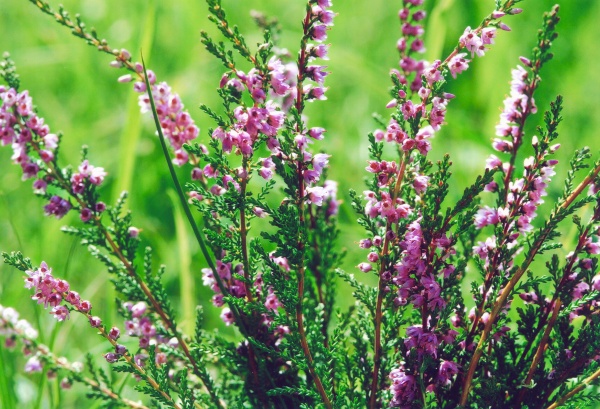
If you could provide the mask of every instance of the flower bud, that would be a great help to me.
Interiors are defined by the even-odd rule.
[[[104,355],[104,357],[108,363],[114,363],[118,361],[120,356],[114,353],[108,353]]]
[[[113,340],[117,340],[120,336],[120,332],[119,328],[115,327],[112,327],[108,334],[109,338]]]
[[[127,75],[120,76],[118,79],[118,82],[123,83],[127,83],[132,81],[133,79],[132,75],[131,74],[127,74]]]
[[[519,59],[522,63],[528,67],[532,67],[531,62],[529,59],[523,56],[520,56]]]
[[[90,325],[94,328],[97,328],[101,326],[102,322],[100,318],[96,316],[94,316],[89,318]]]

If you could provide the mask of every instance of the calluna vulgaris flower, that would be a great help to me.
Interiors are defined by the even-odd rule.
[[[174,165],[192,165],[186,193],[169,162],[174,185],[204,258],[199,272],[224,325],[236,328],[235,340],[205,330],[201,311],[189,333],[191,299],[170,303],[168,289],[161,281],[165,268],[153,269],[151,248],[138,256],[141,230],[124,209],[125,194],[112,207],[101,201],[100,190],[109,173],[90,159],[86,148],[77,166],[61,168],[58,159],[59,138],[36,112],[28,91],[20,91],[9,58],[1,63],[0,74],[10,86],[0,86],[0,143],[12,147],[12,161],[21,167],[23,180],[33,179],[33,192],[44,198],[44,214],[61,218],[74,209],[82,227],[68,227],[113,274],[122,323],[109,323],[64,280],[55,277],[45,261],[36,269],[20,253],[4,254],[5,261],[23,271],[33,298],[62,323],[78,312],[109,347],[99,354],[113,371],[131,373],[141,391],[160,404],[175,408],[248,406],[265,408],[336,407],[558,407],[582,389],[566,382],[585,386],[600,377],[598,335],[600,296],[600,274],[597,257],[600,252],[600,161],[577,186],[574,179],[589,157],[589,149],[580,150],[572,161],[561,200],[540,220],[556,172],[561,99],[554,101],[535,137],[526,136],[526,123],[537,110],[534,97],[558,20],[556,8],[545,16],[532,59],[523,57],[515,70],[491,147],[497,152],[486,160],[484,171],[456,202],[447,207],[451,164],[447,156],[436,164],[429,160],[432,142],[448,120],[448,106],[456,96],[445,91],[447,85],[491,50],[499,30],[510,31],[503,18],[521,13],[513,0],[496,1],[496,9],[475,28],[466,27],[448,56],[430,62],[424,59],[427,16],[424,0],[401,0],[398,15],[401,35],[396,44],[399,65],[391,71],[391,100],[385,105],[391,115],[369,136],[371,156],[365,167],[369,179],[362,195],[350,194],[366,234],[357,244],[364,252],[356,268],[378,280],[374,288],[339,270],[342,254],[336,249],[339,184],[326,178],[331,155],[314,148],[333,132],[310,122],[305,111],[306,104],[327,99],[329,44],[325,44],[336,17],[331,0],[307,0],[298,55],[278,46],[279,26],[258,12],[252,15],[265,34],[255,50],[248,46],[238,27],[231,24],[219,0],[207,0],[211,18],[226,41],[216,41],[202,31],[202,43],[225,67],[217,87],[224,109],[200,108],[215,122],[202,145],[199,128],[175,91],[123,49],[113,49],[79,20],[38,0],[35,6],[114,59],[111,66],[128,70],[117,82],[132,83],[142,112],[155,115],[158,134],[164,136],[174,151]],[[21,342],[28,373],[43,372],[65,389],[80,381],[110,405],[147,408],[122,396],[124,390],[90,365],[91,379],[82,374],[82,365],[58,358],[36,340],[39,333],[13,309],[0,306],[0,335],[9,349]],[[575,247],[547,258],[547,275],[538,274],[537,255],[559,248],[557,225],[570,216],[576,232]],[[334,299],[338,276],[352,286],[356,304],[341,313]],[[471,283],[472,301],[460,285],[473,269],[482,276]],[[182,305],[185,319],[178,323],[174,311]],[[194,293],[182,280],[182,295]],[[190,206],[203,216],[199,226]],[[532,152],[521,158],[524,145]]]

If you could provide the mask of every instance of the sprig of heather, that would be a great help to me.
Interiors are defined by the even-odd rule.
[[[556,326],[569,325],[578,317],[585,317],[586,324],[590,323],[593,314],[592,310],[600,301],[600,274],[596,274],[597,268],[592,257],[600,253],[600,248],[598,244],[598,229],[600,225],[600,201],[596,200],[592,216],[586,225],[581,224],[580,219],[575,216],[574,220],[578,228],[578,239],[574,250],[567,255],[565,266],[561,270],[554,270],[554,286],[552,299],[546,298],[538,288],[518,295],[527,303],[539,304],[541,315],[538,319],[538,324],[521,354],[521,361],[532,359],[523,385],[535,387],[532,383],[539,365],[552,343],[548,336]],[[582,368],[580,357],[574,366],[572,362],[562,368],[554,368],[555,374],[552,378],[559,377],[563,379],[577,376]],[[564,345],[566,351],[570,354],[580,355],[582,349],[579,340]],[[528,353],[533,341],[543,329],[543,335],[533,356],[529,358]],[[528,402],[524,393],[520,393],[517,402]],[[593,355],[583,354],[589,360],[582,365],[588,366]],[[550,388],[544,395],[549,397],[556,386]]]
[[[152,275],[146,273],[146,281],[136,272],[135,261],[139,230],[131,224],[131,215],[120,216],[125,194],[114,207],[107,207],[99,198],[98,188],[103,182],[106,175],[104,169],[90,165],[86,157],[87,151],[84,147],[84,158],[76,173],[68,168],[62,169],[58,163],[58,138],[49,132],[49,128],[33,109],[33,103],[27,91],[19,93],[13,88],[0,87],[0,97],[2,101],[0,108],[0,128],[3,135],[7,135],[7,144],[11,142],[14,152],[13,161],[22,167],[25,179],[36,177],[34,184],[34,192],[46,198],[49,202],[44,208],[45,214],[61,218],[71,209],[79,210],[81,220],[89,227],[85,228],[64,228],[66,232],[80,236],[84,244],[89,245],[90,252],[106,264],[109,270],[118,276],[118,290],[124,295],[136,300],[147,300],[161,320],[167,331],[176,337],[191,365],[194,373],[210,385],[208,373],[193,355],[176,325],[174,315],[164,291],[159,281],[151,279]],[[115,257],[117,262],[98,251],[97,247],[103,248]],[[106,210],[109,215],[112,225],[107,225],[102,215]],[[52,195],[47,192],[49,185],[60,193]],[[213,396],[214,401],[219,402],[213,391],[209,391]]]
[[[304,314],[303,310],[306,248],[304,244],[308,235],[313,234],[312,260],[319,259],[319,234],[332,234],[318,230],[316,220],[331,219],[337,212],[334,182],[321,180],[330,155],[312,154],[308,148],[311,141],[323,139],[324,128],[308,128],[303,117],[305,102],[324,98],[324,66],[310,64],[315,58],[326,58],[328,48],[320,43],[325,40],[327,28],[332,24],[333,14],[328,1],[309,1],[303,23],[303,36],[297,62],[286,62],[273,41],[273,33],[266,31],[264,44],[260,44],[256,53],[250,51],[238,30],[227,21],[225,12],[218,1],[209,1],[211,19],[233,46],[254,67],[246,73],[238,69],[233,53],[203,33],[202,38],[207,50],[220,59],[227,70],[220,83],[221,94],[226,115],[222,116],[206,106],[201,108],[217,121],[218,127],[211,132],[217,157],[203,157],[208,163],[201,172],[213,187],[195,186],[192,194],[199,209],[211,223],[213,232],[206,231],[217,259],[217,269],[204,269],[205,282],[215,290],[214,303],[219,306],[229,303],[222,316],[228,325],[234,322],[247,334],[259,341],[263,336],[244,330],[246,320],[254,320],[261,315],[269,318],[264,322],[269,326],[276,324],[276,342],[289,331],[292,324],[277,314],[279,305],[296,317],[295,328],[299,330],[301,350],[308,362],[308,369],[323,400],[329,401],[319,376],[316,372],[304,329]],[[249,234],[251,220],[256,217],[268,217],[281,233],[262,236],[277,245],[275,252],[269,255],[259,248],[253,251]],[[275,175],[283,177],[287,197],[279,208],[271,208],[262,200],[275,184]],[[282,273],[286,275],[294,271],[298,280],[297,295],[292,298],[282,294],[292,289],[278,278]],[[322,290],[325,282],[330,283],[318,265],[312,264],[321,301],[327,300]],[[267,180],[266,186],[256,197],[252,192],[252,176]],[[235,299],[246,299],[249,310],[261,307],[252,313],[231,303]],[[266,274],[256,271],[256,258],[259,253],[267,270]],[[235,168],[230,165],[232,154],[241,157],[241,167]],[[254,153],[265,147],[271,155],[265,158],[256,158]],[[230,196],[237,204],[233,212],[224,205]],[[222,232],[232,235],[231,239],[223,240]],[[235,230],[225,221],[234,219]],[[295,237],[294,241],[283,240],[279,237]],[[271,314],[258,313],[265,307]],[[243,95],[249,95],[250,103],[246,103]],[[319,210],[322,205],[328,207],[324,213]],[[249,346],[248,352],[253,356],[253,347]],[[333,265],[329,260],[327,270]]]
[[[382,323],[384,304],[388,305],[390,288],[397,288],[398,298],[393,302],[397,305],[414,304],[421,312],[422,322],[420,326],[410,327],[412,335],[405,340],[407,351],[415,348],[437,358],[438,340],[446,339],[449,343],[453,342],[455,331],[428,325],[430,318],[437,316],[447,304],[440,297],[445,286],[439,282],[449,278],[457,267],[447,259],[457,251],[453,248],[458,238],[447,235],[453,218],[447,218],[423,239],[423,217],[418,204],[427,194],[431,176],[426,174],[428,165],[425,159],[431,147],[430,140],[444,123],[447,104],[454,96],[442,91],[449,75],[453,77],[467,69],[469,61],[461,50],[465,49],[473,55],[483,56],[496,37],[496,28],[509,29],[499,19],[508,13],[517,14],[520,10],[511,8],[514,2],[507,1],[473,30],[469,26],[459,40],[456,49],[443,61],[437,60],[430,64],[413,58],[415,54],[425,50],[421,37],[424,29],[419,23],[427,17],[420,7],[424,1],[405,1],[399,13],[403,35],[398,42],[401,71],[392,70],[392,100],[387,104],[387,108],[395,108],[386,130],[377,130],[372,134],[371,149],[373,159],[366,170],[375,175],[370,190],[365,192],[367,203],[364,210],[373,223],[370,229],[371,237],[361,242],[361,247],[371,249],[367,261],[357,266],[365,273],[373,269],[372,264],[378,264],[379,285],[374,322],[374,355],[368,407],[375,407],[381,387]],[[399,151],[399,162],[381,160],[382,147],[377,147],[384,141],[394,144]],[[445,360],[444,368],[451,368],[448,377],[441,376],[439,384],[445,384],[451,376],[457,373],[455,363]],[[399,388],[392,402],[396,405],[402,405],[405,398],[409,401],[416,397],[411,391],[403,398]],[[441,278],[436,278],[434,268],[424,268],[436,260],[436,267],[445,271]],[[417,383],[401,381],[403,391],[413,390]],[[403,379],[404,369],[392,374]],[[407,380],[415,380],[409,374]],[[437,203],[441,205],[442,195]]]
[[[155,73],[149,70],[150,84],[148,89],[145,83],[142,64],[133,60],[130,52],[124,49],[119,50],[111,48],[106,40],[99,37],[95,29],[87,29],[86,25],[77,14],[74,21],[68,12],[61,5],[57,11],[52,8],[49,3],[42,0],[28,0],[44,13],[53,17],[60,24],[70,29],[72,33],[100,51],[111,55],[114,59],[110,65],[115,68],[123,68],[131,73],[119,76],[118,81],[122,83],[134,82],[134,91],[141,94],[138,99],[142,114],[150,111],[148,93],[150,89],[157,104],[161,127],[171,146],[174,150],[175,156],[173,162],[179,166],[189,163],[193,166],[197,165],[199,159],[193,155],[191,157],[182,146],[196,139],[199,134],[199,129],[183,104],[178,94],[172,91],[171,87],[165,82],[158,82]],[[201,146],[204,153],[206,153],[206,147]]]
[[[141,403],[125,398],[103,379],[91,369],[92,378],[83,375],[84,365],[79,362],[69,362],[65,357],[58,357],[49,350],[47,346],[37,342],[38,333],[25,319],[19,319],[19,313],[13,308],[0,305],[0,336],[5,337],[5,347],[10,348],[16,347],[17,341],[23,345],[23,355],[29,358],[25,366],[25,373],[41,372],[46,366],[48,378],[52,379],[59,375],[63,376],[59,384],[61,388],[66,390],[71,388],[73,383],[77,382],[86,386],[91,390],[90,395],[96,398],[135,409],[148,409]]]
[[[523,64],[530,68],[531,72],[520,66],[512,72],[511,95],[504,101],[505,108],[501,116],[500,124],[496,128],[496,134],[510,140],[495,139],[493,145],[496,150],[509,153],[511,159],[505,164],[493,155],[488,161],[488,168],[498,168],[504,175],[502,186],[493,182],[487,190],[499,192],[501,206],[496,210],[488,208],[481,209],[475,220],[476,227],[481,228],[491,224],[498,226],[497,231],[502,233],[489,238],[474,248],[474,252],[483,259],[486,273],[474,321],[466,341],[467,347],[471,341],[488,300],[492,302],[494,306],[480,339],[478,347],[470,363],[462,392],[461,405],[465,404],[469,392],[470,382],[481,352],[481,348],[503,304],[495,298],[501,293],[504,302],[512,289],[511,283],[527,269],[520,268],[515,275],[510,274],[515,270],[513,262],[515,255],[522,250],[518,243],[518,238],[532,231],[531,221],[537,208],[544,201],[540,198],[546,194],[545,189],[551,177],[555,173],[552,168],[558,163],[546,157],[558,149],[559,145],[550,145],[557,135],[555,130],[560,120],[560,99],[555,107],[554,116],[555,123],[541,142],[535,136],[531,142],[537,155],[524,160],[524,178],[515,180],[513,176],[517,154],[523,140],[524,125],[529,116],[537,111],[533,98],[533,94],[539,83],[539,70],[548,59],[550,43],[556,36],[555,27],[558,22],[557,7],[549,15],[540,34],[540,52],[534,53],[535,60],[531,61],[522,57]],[[499,285],[497,278],[502,276],[511,278],[508,286],[504,288],[504,283]],[[528,251],[530,263],[537,250]],[[493,282],[497,286],[491,291]]]
[[[558,236],[555,231],[557,224],[593,198],[576,199],[583,187],[563,198],[557,205],[544,227],[534,234],[527,247],[525,260],[517,268],[513,263],[513,259],[522,249],[518,239],[532,230],[530,222],[545,193],[545,188],[553,172],[552,168],[557,162],[553,160],[547,160],[546,156],[557,149],[559,145],[550,145],[556,135],[556,127],[560,120],[560,98],[553,106],[546,120],[547,130],[541,139],[534,137],[532,143],[536,156],[526,159],[524,163],[524,178],[515,180],[513,176],[516,151],[522,143],[524,122],[530,114],[535,112],[533,93],[539,82],[539,68],[552,57],[549,51],[550,43],[556,38],[555,27],[558,21],[557,6],[544,17],[544,28],[540,32],[539,45],[534,52],[532,60],[521,58],[522,62],[531,69],[530,74],[523,68],[514,71],[511,96],[507,98],[498,131],[510,137],[510,141],[495,140],[494,145],[496,149],[510,153],[512,158],[505,164],[496,158],[492,158],[489,166],[499,166],[504,174],[504,188],[492,183],[490,190],[497,191],[500,197],[498,203],[503,204],[497,211],[489,208],[481,210],[476,222],[480,227],[489,224],[497,225],[496,234],[474,249],[485,261],[485,278],[473,327],[469,333],[470,338],[475,332],[475,325],[482,316],[487,315],[479,340],[465,376],[460,404],[464,406],[467,401],[472,379],[479,360],[483,354],[483,348],[500,315],[506,314],[507,302],[515,287],[534,259],[536,255],[550,249],[545,243]],[[559,283],[552,301],[547,303],[538,330],[545,329],[541,340],[525,378],[525,384],[529,384],[543,355],[549,334],[556,322],[563,296]],[[576,252],[581,250],[581,246],[587,239],[587,232],[581,228]],[[583,182],[585,186],[590,184],[597,173],[597,166]],[[583,282],[577,287],[580,293],[590,286]],[[573,262],[569,262],[565,271],[571,271]],[[537,299],[538,294],[532,293],[525,296]],[[484,308],[489,308],[491,312],[483,314]],[[522,392],[517,399],[522,400],[525,396]]]
[[[50,312],[59,322],[67,320],[72,312],[76,312],[85,316],[91,327],[96,329],[103,338],[110,343],[115,350],[104,355],[107,362],[114,363],[122,360],[130,367],[127,371],[133,373],[143,379],[152,390],[155,397],[166,404],[177,409],[181,408],[169,394],[169,390],[163,382],[154,378],[138,364],[125,346],[117,342],[120,336],[120,331],[118,327],[108,328],[102,324],[102,320],[97,316],[92,315],[92,305],[90,301],[82,300],[79,293],[71,289],[68,282],[54,277],[51,268],[43,261],[38,268],[33,268],[30,261],[17,253],[10,254],[2,253],[5,263],[21,269],[26,265],[25,287],[34,290],[34,294],[31,298],[44,306],[44,308],[52,307]],[[41,362],[39,367],[33,368],[34,363],[30,363],[31,371],[41,371]]]

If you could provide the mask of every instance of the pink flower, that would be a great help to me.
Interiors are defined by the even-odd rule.
[[[269,289],[269,292],[265,300],[264,304],[267,309],[274,311],[276,311],[281,305],[276,295],[273,290],[274,289]]]
[[[61,305],[54,307],[51,312],[51,314],[55,316],[56,320],[60,322],[65,320],[69,318],[69,312],[68,308],[62,305]]]
[[[466,53],[459,53],[450,60],[448,64],[448,68],[453,78],[456,78],[457,74],[459,74],[464,71],[468,69],[469,65],[468,65],[470,61],[465,59]]]
[[[479,210],[475,216],[475,226],[480,229],[488,225],[495,225],[499,223],[499,218],[497,210],[489,207],[490,206],[485,206]]]
[[[481,38],[483,42],[483,44],[494,44],[494,39],[496,35],[496,28],[492,27],[487,27],[481,30]]]
[[[415,190],[418,194],[420,194],[424,193],[428,186],[429,181],[429,177],[424,175],[419,175],[414,178],[413,182],[413,186]]]
[[[317,206],[321,206],[328,193],[326,189],[322,187],[318,186],[312,187],[306,187],[307,197],[307,203],[315,204]]]
[[[471,52],[471,57],[473,57],[475,53],[479,56],[482,56],[485,50],[483,47],[484,42],[480,39],[478,35],[469,27],[467,27],[464,32],[459,41],[461,45]]]
[[[102,324],[102,322],[100,318],[96,316],[93,316],[89,318],[89,322],[90,324],[93,328],[97,328],[101,326]]]
[[[227,326],[232,325],[235,321],[234,316],[230,309],[227,307],[225,307],[222,312],[220,316],[221,318]]]

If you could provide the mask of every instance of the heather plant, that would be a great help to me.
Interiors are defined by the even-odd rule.
[[[88,398],[100,400],[103,407],[243,408],[426,408],[536,408],[579,407],[600,401],[595,385],[599,376],[600,336],[596,311],[600,297],[597,255],[600,251],[600,160],[593,162],[591,148],[583,147],[571,156],[562,193],[550,206],[541,207],[559,162],[560,145],[557,141],[563,101],[558,95],[539,120],[534,95],[540,85],[542,68],[552,59],[551,46],[557,35],[558,5],[545,14],[532,53],[517,60],[491,146],[496,152],[456,200],[448,200],[452,179],[450,157],[429,158],[438,133],[453,120],[446,110],[456,97],[447,86],[492,50],[497,36],[508,34],[511,16],[522,13],[517,0],[497,0],[493,9],[477,26],[465,28],[451,53],[431,62],[423,60],[426,15],[422,0],[399,0],[401,36],[396,45],[400,65],[392,70],[388,116],[376,115],[376,129],[368,135],[370,159],[365,168],[366,191],[350,192],[351,204],[364,236],[351,251],[363,253],[355,271],[342,271],[338,219],[341,203],[336,182],[327,178],[330,156],[318,148],[321,139],[341,137],[311,121],[305,107],[327,99],[328,34],[337,15],[330,0],[309,0],[299,22],[303,31],[297,51],[280,47],[281,29],[276,20],[254,14],[263,40],[252,46],[229,18],[219,0],[207,0],[210,21],[219,29],[219,39],[202,31],[201,42],[223,67],[217,90],[221,106],[199,106],[214,126],[201,130],[174,90],[131,51],[113,48],[79,18],[40,0],[30,3],[110,58],[111,66],[120,71],[117,82],[132,85],[142,112],[152,117],[165,161],[174,189],[204,261],[195,268],[197,278],[212,291],[212,307],[197,300],[194,331],[185,331],[173,305],[176,301],[162,279],[168,267],[155,265],[151,248],[143,245],[145,232],[128,209],[125,191],[114,204],[106,202],[103,186],[110,174],[84,146],[78,164],[65,165],[59,150],[63,136],[50,127],[27,90],[23,90],[13,60],[6,54],[0,68],[0,142],[13,150],[12,159],[43,203],[43,214],[59,219],[76,212],[80,221],[62,230],[78,239],[111,275],[120,321],[109,322],[93,299],[87,300],[52,266],[17,252],[3,252],[4,262],[22,272],[25,289],[62,326],[69,320],[84,324],[100,337],[82,363],[58,356],[38,339],[38,331],[11,306],[0,306],[0,332],[7,348],[21,347],[26,358],[25,373],[43,372],[65,390],[79,382],[88,388]],[[233,338],[212,330],[204,321],[204,309],[217,309],[224,324],[237,329]],[[573,241],[560,237],[565,225],[575,226],[577,234]],[[338,300],[349,296],[342,285],[352,288],[353,301],[348,308]],[[532,134],[527,126],[533,121],[540,124]],[[376,285],[355,276],[372,276]]]

